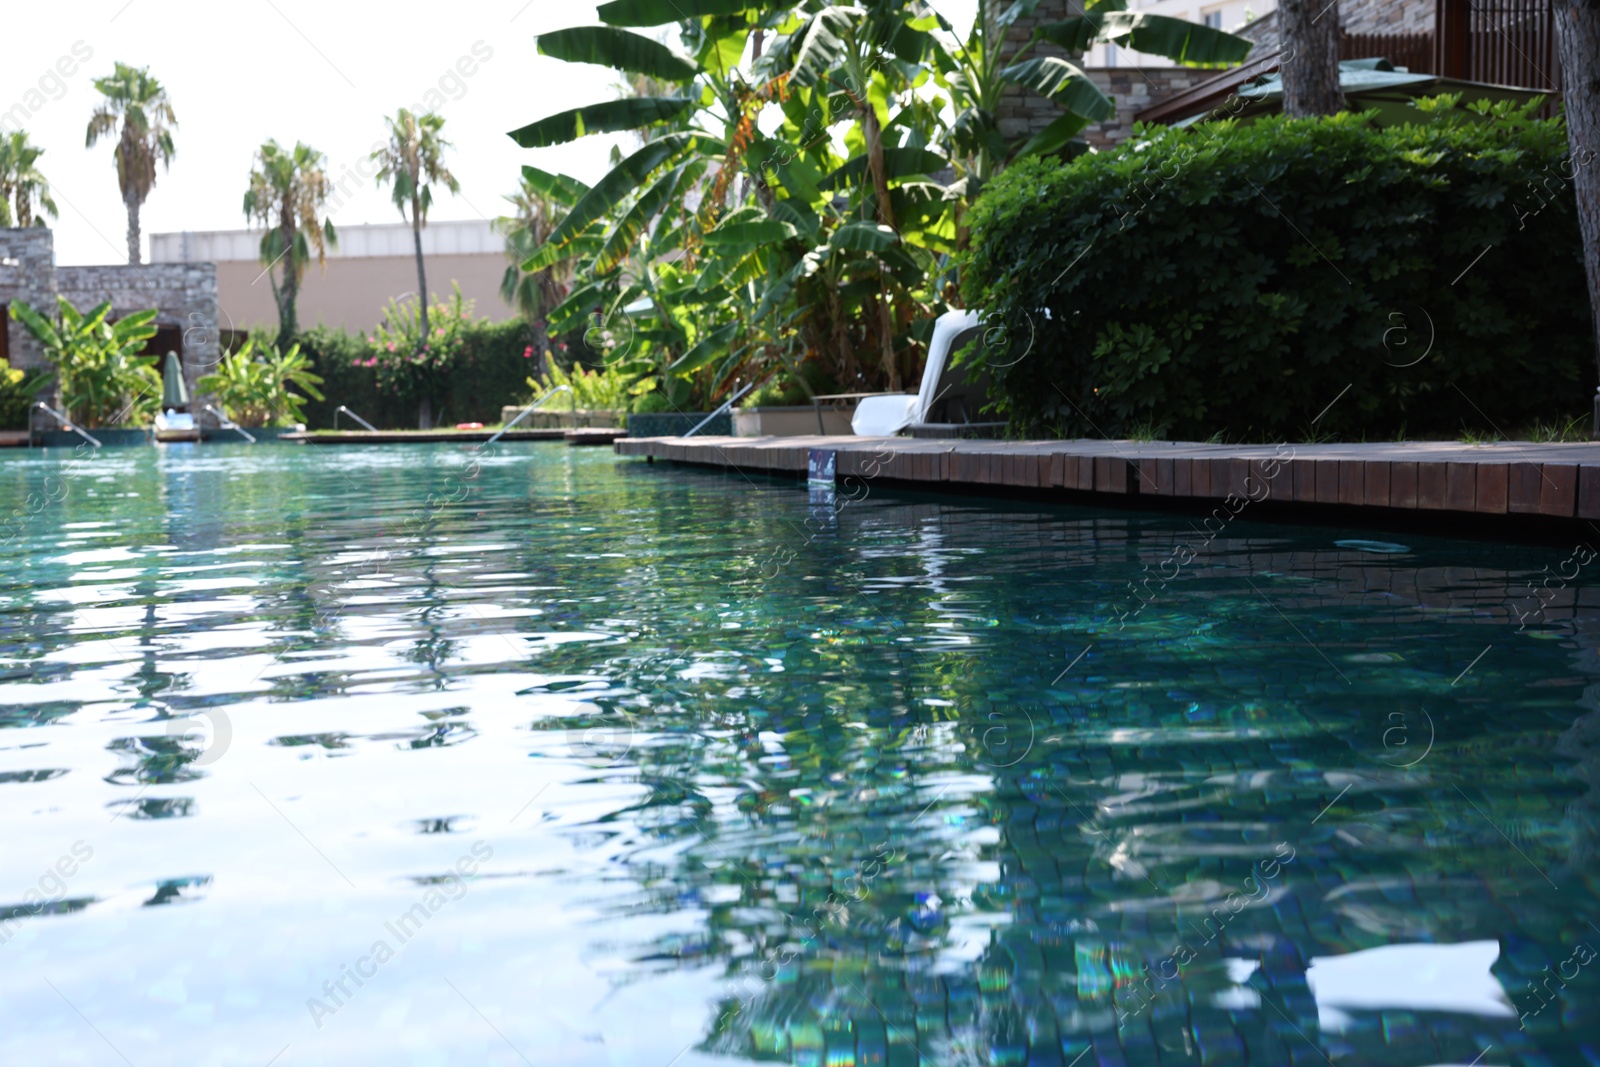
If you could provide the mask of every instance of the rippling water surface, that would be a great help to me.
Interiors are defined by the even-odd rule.
[[[1213,535],[1187,518],[900,495],[860,485],[836,495],[743,475],[651,466],[560,445],[514,445],[488,457],[456,445],[329,449],[207,445],[0,457],[0,500],[8,514],[0,599],[0,1064],[597,1064],[654,1067],[763,1060],[808,1064],[1600,1064],[1597,638],[1596,562],[1569,548],[1519,547],[1259,524],[1245,512]]]

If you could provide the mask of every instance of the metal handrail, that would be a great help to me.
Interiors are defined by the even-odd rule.
[[[76,433],[87,441],[95,448],[103,447],[101,442],[83,430],[74,425],[66,415],[51,408],[43,402],[36,402],[34,406],[52,415],[64,429]]]
[[[211,412],[217,416],[222,429],[231,429],[239,433],[246,438],[249,443],[257,443],[257,439],[231,420],[221,411],[209,404],[205,404],[204,409]]]
[[[345,405],[341,405],[334,411],[333,428],[336,432],[338,428],[338,415],[342,412],[346,414],[372,432],[378,432],[376,427],[375,427]]]
[[[731,409],[735,403],[754,388],[757,383],[753,381],[733,395],[725,402],[693,428],[682,436],[686,438],[694,435],[717,417]]]
[[[492,444],[534,410],[559,393],[566,392],[571,397],[573,426],[576,427],[576,397],[574,392],[568,385],[557,385],[519,413],[514,419],[495,434],[485,443],[485,447]]]

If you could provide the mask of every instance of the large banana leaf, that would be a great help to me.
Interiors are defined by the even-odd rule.
[[[1127,12],[1118,4],[1100,4],[1088,13],[1039,27],[1034,34],[1072,52],[1086,51],[1096,40],[1108,40],[1145,53],[1164,56],[1185,64],[1229,64],[1243,62],[1254,44],[1245,38],[1187,20],[1145,12]]]
[[[1028,60],[1003,69],[1000,74],[1003,79],[1023,86],[1042,96],[1055,98],[1069,110],[1095,121],[1103,121],[1115,113],[1113,102],[1092,82],[1084,71],[1074,64],[1058,57],[1046,56]]]
[[[830,5],[812,16],[808,23],[790,39],[796,41],[790,84],[799,87],[808,87],[818,83],[843,64],[848,45],[847,35],[863,13],[861,8],[843,5]]]
[[[687,352],[667,368],[667,373],[689,374],[709,364],[722,354],[739,330],[739,323],[735,322],[718,327],[708,332]]]
[[[1253,48],[1253,41],[1188,20],[1144,12],[1117,11],[1104,14],[1101,32],[1107,38],[1134,50],[1168,57],[1185,64],[1230,64],[1242,62]]]
[[[885,174],[889,180],[901,180],[918,176],[932,175],[947,166],[947,160],[938,154],[919,148],[896,147],[884,149]],[[867,171],[867,156],[857,155],[826,176],[820,188],[831,190],[850,185],[862,180]]]
[[[702,16],[734,14],[761,5],[759,0],[612,0],[599,6],[598,13],[601,21],[613,26],[651,27]]]
[[[742,246],[752,248],[793,238],[798,232],[792,224],[775,219],[763,218],[759,219],[725,222],[704,235],[705,245],[717,247],[729,247]]]
[[[697,135],[679,132],[651,142],[623,160],[574,205],[543,246],[523,264],[522,270],[530,273],[551,265],[570,254],[564,246],[596,220],[608,214],[657,169],[694,147]]]
[[[677,55],[656,40],[613,26],[571,28],[541,35],[537,39],[537,48],[541,54],[571,62],[589,63],[675,82],[688,81],[699,72],[694,63]]]
[[[633,130],[675,118],[691,108],[697,101],[689,97],[636,97],[603,102],[559,113],[510,132],[510,136],[522,147],[529,148],[562,144],[592,133]]]
[[[572,207],[591,187],[574,178],[563,174],[552,174],[530,165],[524,165],[521,169],[524,179],[535,191],[565,207]]]
[[[884,252],[899,244],[899,237],[894,230],[885,225],[863,221],[855,221],[839,226],[829,241],[831,248],[851,251]]]
[[[1034,154],[1046,155],[1058,150],[1067,144],[1085,127],[1089,124],[1089,120],[1082,115],[1069,112],[1060,116],[1033,136],[1017,150],[1017,159]]]
[[[608,273],[623,261],[635,246],[652,219],[658,215],[685,182],[686,175],[693,171],[686,181],[692,183],[706,168],[708,161],[701,159],[684,163],[667,172],[639,197],[630,210],[615,225],[593,263],[592,270],[599,275]]]

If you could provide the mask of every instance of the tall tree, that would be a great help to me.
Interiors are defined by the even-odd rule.
[[[1600,0],[1555,0],[1554,7],[1563,73],[1564,103],[1570,148],[1570,165],[1573,175],[1597,343],[1596,355],[1600,361],[1600,170],[1596,158],[1600,143]],[[1597,398],[1593,436],[1600,439],[1600,398]]]
[[[49,192],[49,183],[37,166],[37,161],[45,150],[31,144],[26,131],[17,131],[0,138],[0,225],[27,227],[44,224],[43,219],[35,215],[36,207],[53,218],[58,216],[58,210]]]
[[[428,295],[421,236],[433,200],[432,183],[441,183],[453,194],[459,192],[459,182],[443,164],[443,153],[452,146],[441,137],[444,118],[431,112],[418,116],[403,108],[386,120],[389,141],[370,156],[380,167],[377,178],[378,185],[391,184],[392,200],[404,218],[408,215],[413,227],[418,279],[418,297],[421,315],[421,344],[429,335]]]
[[[296,304],[299,286],[313,253],[320,266],[325,264],[327,246],[337,247],[337,235],[330,218],[318,218],[333,188],[325,169],[327,157],[309,146],[299,142],[289,151],[270,139],[259,148],[242,206],[247,219],[260,222],[266,229],[260,247],[261,261],[266,264],[280,318],[279,348],[288,348],[297,330]],[[273,268],[281,263],[282,282],[272,275]]]
[[[143,68],[136,68],[117,62],[113,75],[95,80],[93,84],[105,97],[90,119],[85,146],[92,147],[101,139],[120,129],[114,154],[121,193],[128,212],[129,265],[141,263],[139,211],[155,184],[157,163],[166,168],[175,154],[171,132],[178,124],[165,88]]]
[[[1283,57],[1281,71],[1283,87],[1283,111],[1290,116],[1333,115],[1344,108],[1339,76],[1339,29],[1338,4],[1332,0],[1281,0],[1278,11]]]
[[[533,325],[538,334],[541,375],[548,370],[543,364],[543,354],[548,346],[548,333],[544,318],[564,301],[570,290],[575,268],[573,259],[565,260],[525,273],[520,266],[550,237],[569,209],[589,188],[573,179],[546,173],[530,166],[525,168],[518,192],[503,197],[515,208],[515,215],[498,219],[496,225],[506,239],[509,263],[502,279],[501,296]]]

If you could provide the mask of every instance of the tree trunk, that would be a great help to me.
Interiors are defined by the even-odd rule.
[[[1281,0],[1278,11],[1283,57],[1281,69],[1284,113],[1294,117],[1336,114],[1345,107],[1339,83],[1339,24],[1337,3],[1326,0]]]
[[[294,226],[287,223],[281,226],[285,250],[283,257],[283,283],[280,293],[280,329],[278,343],[281,350],[292,344],[297,330],[297,303],[298,273],[293,250],[296,234]],[[284,218],[293,218],[291,214]]]
[[[128,242],[129,266],[139,266],[141,261],[140,203],[135,193],[130,191],[124,195],[128,217],[127,244]]]
[[[1570,149],[1569,168],[1572,172],[1582,237],[1596,343],[1596,358],[1600,362],[1600,166],[1596,166],[1596,142],[1600,127],[1600,0],[1555,0],[1553,6],[1563,73],[1564,102]],[[1595,400],[1596,421],[1591,435],[1600,439],[1600,395]]]
[[[418,290],[420,318],[419,356],[422,348],[429,344],[431,334],[428,299],[421,235],[420,201],[413,195],[412,204],[414,243],[418,276]],[[431,429],[433,425],[433,413],[431,397],[423,396],[419,405],[419,429]]]
[[[427,344],[430,332],[429,326],[428,299],[421,235],[420,202],[413,196],[412,205],[415,253],[418,277],[418,294],[420,310],[421,339],[420,344]]]

